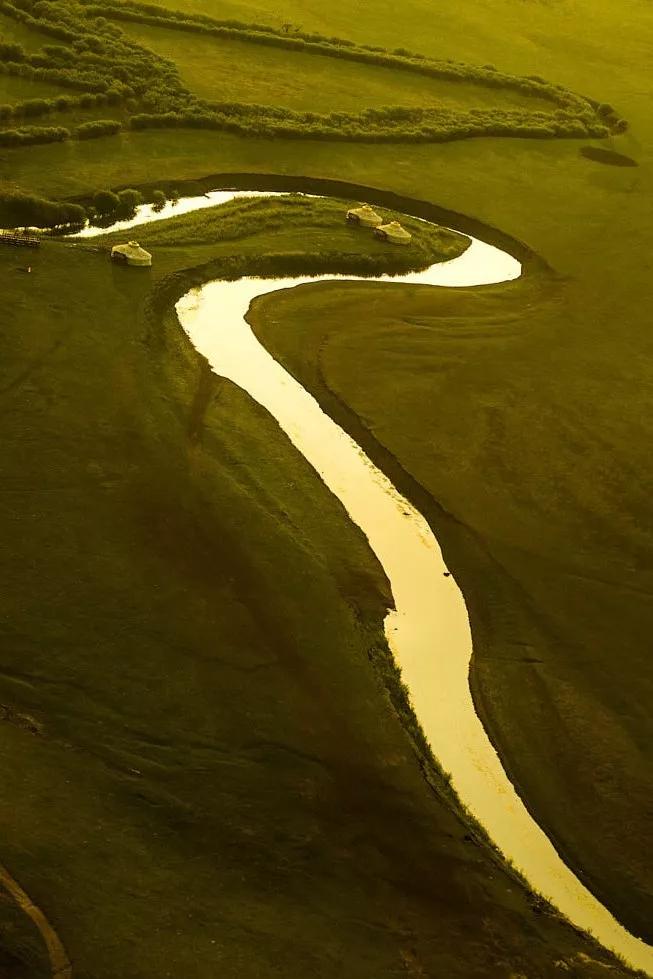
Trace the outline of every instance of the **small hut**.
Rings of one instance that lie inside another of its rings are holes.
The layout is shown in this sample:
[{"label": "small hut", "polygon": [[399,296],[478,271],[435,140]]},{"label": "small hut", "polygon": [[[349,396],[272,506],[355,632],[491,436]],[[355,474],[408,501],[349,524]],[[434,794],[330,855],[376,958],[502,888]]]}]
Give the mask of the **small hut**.
[{"label": "small hut", "polygon": [[383,219],[367,204],[363,204],[358,207],[348,210],[346,216],[349,223],[362,225],[362,226],[375,228],[383,224]]},{"label": "small hut", "polygon": [[384,240],[395,244],[406,245],[411,241],[412,236],[398,221],[394,221],[387,224],[383,224],[375,228],[374,234],[378,237]]},{"label": "small hut", "polygon": [[111,258],[115,261],[137,267],[148,267],[152,265],[152,256],[135,241],[131,241],[126,244],[121,244],[113,246],[111,252]]}]

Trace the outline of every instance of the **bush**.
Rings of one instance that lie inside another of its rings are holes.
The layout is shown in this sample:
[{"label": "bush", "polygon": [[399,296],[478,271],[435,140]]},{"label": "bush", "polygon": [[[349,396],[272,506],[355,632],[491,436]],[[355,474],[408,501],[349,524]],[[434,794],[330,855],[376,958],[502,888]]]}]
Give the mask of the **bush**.
[{"label": "bush", "polygon": [[166,202],[166,196],[164,192],[160,190],[155,190],[152,195],[152,203],[154,211],[159,211],[165,206]]},{"label": "bush", "polygon": [[102,136],[113,135],[119,132],[122,128],[120,122],[113,120],[97,120],[80,124],[75,131],[75,134],[78,139],[88,139],[97,138]]},{"label": "bush", "polygon": [[104,216],[115,213],[117,210],[120,202],[118,196],[113,192],[106,190],[102,190],[95,193],[93,199],[93,204],[96,211],[99,215]]},{"label": "bush", "polygon": [[130,217],[135,213],[136,209],[143,201],[143,197],[140,191],[133,189],[126,189],[118,192],[118,204],[117,213],[122,217]]},{"label": "bush", "polygon": [[15,114],[23,115],[28,117],[33,116],[37,116],[45,114],[52,110],[55,106],[53,101],[40,98],[36,98],[19,103],[15,108]]},{"label": "bush", "polygon": [[70,131],[63,127],[25,127],[0,131],[0,146],[17,146],[60,142],[70,138]]},{"label": "bush", "polygon": [[60,204],[62,220],[57,223],[61,224],[74,225],[82,225],[85,223],[87,216],[85,208],[81,205],[68,203]]},{"label": "bush", "polygon": [[80,205],[54,202],[32,195],[9,191],[0,192],[0,215],[4,224],[14,227],[25,226],[33,226],[41,228],[49,228],[64,225],[79,225],[84,223],[86,219],[85,209]]},{"label": "bush", "polygon": [[7,62],[23,62],[26,56],[24,50],[19,44],[5,43],[0,43],[0,61]]},{"label": "bush", "polygon": [[[374,142],[433,142],[488,135],[536,138],[596,136],[625,131],[613,108],[550,83],[540,76],[516,76],[499,70],[492,64],[477,66],[450,59],[435,60],[400,47],[393,51],[318,34],[171,10],[135,0],[106,0],[102,7],[94,0],[75,0],[69,3],[25,0],[0,0],[0,9],[27,26],[43,31],[64,43],[46,44],[38,53],[27,53],[18,45],[0,44],[0,69],[2,73],[64,85],[83,93],[73,98],[33,99],[12,110],[0,106],[0,119],[10,119],[19,114],[34,116],[71,107],[124,104],[130,114],[129,126],[133,129],[184,127],[224,131],[267,138],[322,139]],[[209,102],[197,98],[182,85],[175,63],[130,40],[111,20],[138,22],[256,44],[267,45],[399,70],[451,81],[465,81],[547,100],[551,105],[549,113],[536,109],[455,111],[441,108],[386,107],[357,114],[335,113],[328,115],[295,112],[284,108],[232,102]],[[75,134],[82,139],[118,132],[117,123],[111,119],[80,125]],[[17,145],[27,139],[15,129],[4,133],[4,145]],[[39,141],[48,141],[42,129]]]}]

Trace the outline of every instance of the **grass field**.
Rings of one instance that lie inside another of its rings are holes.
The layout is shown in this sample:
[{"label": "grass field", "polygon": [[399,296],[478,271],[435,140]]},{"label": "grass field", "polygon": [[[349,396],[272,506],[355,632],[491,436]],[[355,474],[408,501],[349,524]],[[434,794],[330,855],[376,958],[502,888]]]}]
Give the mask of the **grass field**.
[{"label": "grass field", "polygon": [[[232,387],[215,382],[193,356],[170,315],[153,317],[150,292],[165,274],[218,260],[234,243],[170,244],[159,240],[153,279],[110,268],[101,255],[51,242],[35,257],[33,278],[18,270],[26,256],[0,252],[4,308],[3,502],[7,566],[1,592],[7,629],[0,665],[0,703],[36,719],[42,735],[4,719],[1,763],[7,808],[1,808],[1,859],[47,912],[84,977],[233,976],[525,975],[550,979],[552,961],[563,957],[579,977],[606,973],[575,958],[581,940],[545,916],[533,915],[521,890],[474,845],[442,797],[431,794],[366,654],[378,639],[387,586],[359,536],[267,418]],[[255,140],[205,132],[154,132],[0,153],[0,182],[53,197],[84,197],[99,187],[179,185],[220,172],[281,173],[350,180],[448,206],[526,242],[553,267],[557,279],[454,293],[396,285],[317,286],[261,304],[256,325],[265,341],[428,514],[470,606],[475,642],[473,693],[492,737],[529,805],[578,872],[629,927],[649,938],[653,895],[650,776],[651,758],[651,465],[649,460],[652,136],[647,52],[653,47],[653,10],[648,2],[481,0],[440,9],[410,0],[397,17],[386,0],[355,9],[343,3],[221,4],[192,0],[194,11],[302,27],[546,77],[614,104],[631,121],[630,133],[603,143],[638,161],[628,170],[582,158],[578,142],[483,139],[436,146],[370,146]],[[45,970],[37,941],[0,905],[11,979]],[[239,250],[289,249],[293,234],[252,236]],[[300,96],[286,76],[267,101]],[[384,102],[400,101],[390,77]],[[206,79],[209,61],[202,53],[196,70]],[[249,73],[238,97],[253,97]]]},{"label": "grass field", "polygon": [[534,0],[488,0],[464,5],[444,4],[435,9],[424,0],[405,0],[399,13],[393,0],[377,0],[373,3],[351,5],[339,0],[327,7],[315,0],[288,0],[281,10],[275,0],[259,0],[255,4],[228,0],[171,0],[161,6],[214,16],[281,26],[284,22],[299,26],[304,30],[338,35],[358,42],[384,45],[391,49],[404,45],[435,57],[450,57],[477,63],[492,62],[506,70],[537,72],[569,85],[581,80],[591,88],[616,71],[623,87],[631,80],[646,95],[647,87],[642,84],[642,66],[646,64],[650,49],[648,30],[652,11],[647,0],[624,0],[618,11],[604,0],[590,5],[587,0],[555,0],[551,3]]},{"label": "grass field", "polygon": [[[2,702],[13,706],[3,725],[2,763],[11,810],[1,809],[3,857],[60,931],[80,977],[183,975],[191,977],[307,974],[358,977],[410,973],[461,975],[506,967],[546,979],[552,950],[587,976],[602,975],[600,964],[577,964],[577,952],[596,954],[564,926],[530,911],[528,898],[469,837],[469,828],[450,811],[444,784],[433,794],[367,656],[378,643],[388,586],[357,531],[265,414],[232,386],[215,380],[195,356],[170,315],[160,321],[149,304],[152,287],[198,256],[162,248],[151,277],[111,266],[103,254],[54,242],[34,256],[32,278],[17,270],[16,256],[1,252],[3,282],[12,320],[4,335],[4,464],[3,523],[21,543],[3,581],[3,613],[10,622],[1,675]],[[22,960],[30,957],[8,932],[4,944]],[[233,242],[213,245],[210,258],[233,254]],[[277,248],[275,236],[256,241],[256,253]],[[31,640],[34,618],[40,622],[38,645]],[[309,248],[310,224],[299,240]]]},{"label": "grass field", "polygon": [[450,104],[456,106],[487,106],[548,108],[543,100],[463,82],[450,82],[393,71],[389,68],[370,66],[309,54],[290,54],[282,49],[265,47],[234,40],[221,40],[158,27],[126,23],[121,25],[128,36],[158,53],[175,61],[183,81],[192,92],[206,99],[230,101],[235,100],[264,104],[269,101],[270,79],[274,79],[274,104],[298,110],[319,112],[354,111],[388,104],[390,96],[393,104],[408,105]]},{"label": "grass field", "polygon": [[59,86],[43,81],[0,75],[0,102],[4,103],[13,104],[27,99],[34,98],[52,97],[61,94],[64,90]]},{"label": "grass field", "polygon": [[0,12],[0,43],[18,43],[24,47],[27,51],[36,51],[44,45],[42,44],[52,43],[52,38],[46,34],[36,30],[28,28],[13,18],[11,18]]}]

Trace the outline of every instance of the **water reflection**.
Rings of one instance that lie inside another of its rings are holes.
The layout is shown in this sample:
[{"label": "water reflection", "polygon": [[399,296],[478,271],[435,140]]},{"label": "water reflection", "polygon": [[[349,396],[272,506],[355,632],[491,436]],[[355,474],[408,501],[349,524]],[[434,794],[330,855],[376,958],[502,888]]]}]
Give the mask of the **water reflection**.
[{"label": "water reflection", "polygon": [[128,230],[139,225],[152,223],[226,203],[236,198],[276,196],[276,192],[245,191],[215,190],[200,196],[181,198],[177,202],[169,201],[160,209],[151,204],[144,204],[137,207],[133,216],[127,219],[113,222],[103,227],[89,225],[69,237],[80,238],[90,238],[117,231]]},{"label": "water reflection", "polygon": [[[213,282],[184,296],[177,305],[179,319],[196,349],[206,357],[216,374],[231,379],[267,409],[366,535],[391,584],[395,607],[385,618],[386,636],[410,692],[413,707],[438,761],[451,775],[456,792],[499,848],[532,885],[577,926],[593,934],[605,946],[619,953],[632,965],[653,975],[653,949],[624,929],[563,862],[550,841],[530,815],[507,776],[474,708],[468,681],[472,644],[468,615],[462,593],[446,569],[438,543],[426,521],[371,462],[354,441],[323,412],[313,397],[271,357],[254,335],[244,318],[252,300],[260,295],[313,282],[357,277],[327,275],[270,280],[245,278],[235,282]],[[469,249],[458,258],[400,278],[406,282],[458,287],[501,282],[520,276],[520,264],[510,256],[476,239]]]}]

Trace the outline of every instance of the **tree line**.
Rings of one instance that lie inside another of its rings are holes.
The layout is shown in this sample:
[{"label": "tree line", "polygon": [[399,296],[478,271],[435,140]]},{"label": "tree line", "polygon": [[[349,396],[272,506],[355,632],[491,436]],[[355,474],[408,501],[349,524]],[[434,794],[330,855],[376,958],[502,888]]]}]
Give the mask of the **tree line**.
[{"label": "tree line", "polygon": [[[498,71],[494,65],[477,66],[451,60],[435,60],[399,47],[391,52],[378,46],[359,45],[344,39],[175,11],[134,0],[106,0],[101,7],[91,0],[0,0],[0,11],[28,26],[57,39],[32,53],[15,43],[0,43],[0,72],[77,89],[82,94],[30,99],[17,103],[0,105],[0,146],[18,146],[115,135],[123,127],[117,119],[101,118],[74,127],[29,125],[29,120],[54,113],[109,106],[119,106],[127,128],[134,130],[158,128],[196,128],[271,138],[340,140],[374,142],[437,142],[485,136],[516,136],[526,138],[599,138],[625,131],[627,124],[612,106],[582,96],[536,75],[518,76]],[[280,107],[199,99],[183,86],[174,63],[128,38],[115,21],[134,21],[346,59],[440,78],[514,90],[550,102],[551,109],[456,109],[388,106],[356,113],[303,113]]]}]

